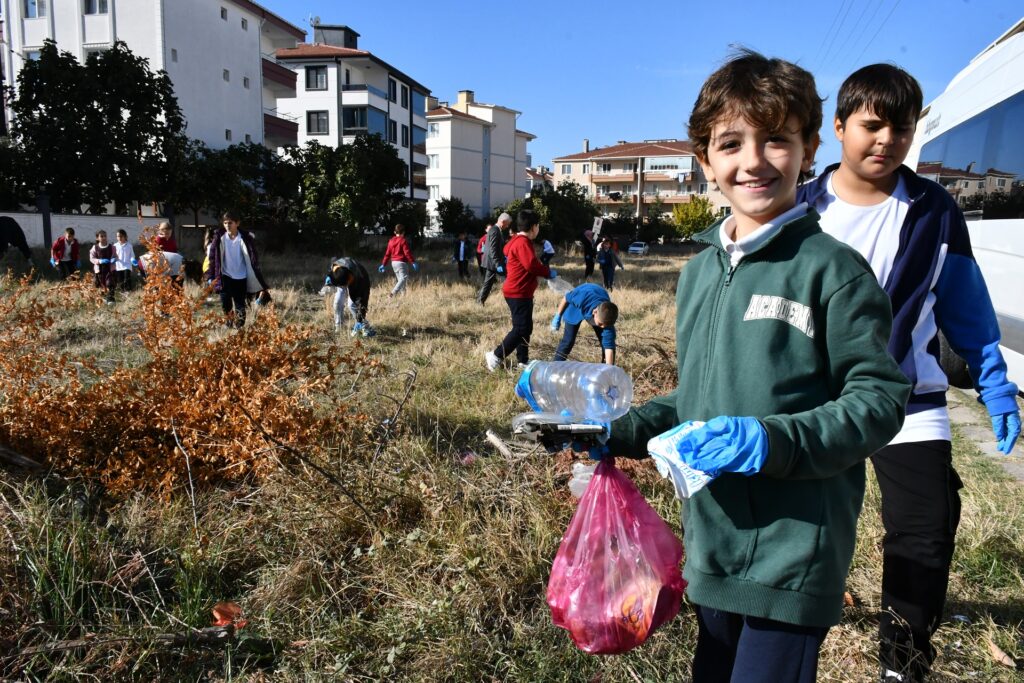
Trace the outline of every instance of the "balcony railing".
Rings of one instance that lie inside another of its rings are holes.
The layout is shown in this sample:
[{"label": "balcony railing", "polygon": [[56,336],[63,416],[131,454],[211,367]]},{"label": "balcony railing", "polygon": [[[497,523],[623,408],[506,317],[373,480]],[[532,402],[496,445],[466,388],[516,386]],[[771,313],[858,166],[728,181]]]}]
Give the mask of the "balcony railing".
[{"label": "balcony railing", "polygon": [[384,99],[388,99],[388,94],[383,90],[368,84],[349,84],[340,86],[343,92],[349,92],[366,91]]}]

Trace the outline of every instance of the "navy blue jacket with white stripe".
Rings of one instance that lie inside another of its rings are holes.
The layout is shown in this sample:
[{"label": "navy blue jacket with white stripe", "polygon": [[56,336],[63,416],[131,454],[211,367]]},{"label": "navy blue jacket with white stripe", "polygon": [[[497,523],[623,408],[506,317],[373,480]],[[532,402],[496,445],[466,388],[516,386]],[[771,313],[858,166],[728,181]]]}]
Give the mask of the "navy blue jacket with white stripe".
[{"label": "navy blue jacket with white stripe", "polygon": [[[893,323],[888,349],[914,387],[907,406],[907,415],[945,405],[946,376],[940,368],[938,330],[943,332],[953,350],[966,361],[974,384],[991,416],[1016,411],[1017,386],[1008,380],[1006,365],[999,348],[1000,334],[996,317],[986,285],[972,251],[969,235],[962,212],[948,192],[939,184],[921,177],[904,165],[897,170],[904,180],[911,201],[900,234],[900,242],[891,271],[883,287],[891,302]],[[798,188],[797,202],[806,202],[812,207],[827,190],[827,176],[840,166],[835,163],[813,180]]]}]

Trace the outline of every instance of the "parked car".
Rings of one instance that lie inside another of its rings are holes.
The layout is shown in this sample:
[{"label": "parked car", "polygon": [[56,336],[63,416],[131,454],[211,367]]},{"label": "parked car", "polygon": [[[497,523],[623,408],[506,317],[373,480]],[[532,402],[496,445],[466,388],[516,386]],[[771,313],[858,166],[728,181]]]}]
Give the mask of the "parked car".
[{"label": "parked car", "polygon": [[628,250],[628,254],[633,255],[647,255],[649,252],[649,247],[648,243],[644,242],[634,242],[629,245]]}]

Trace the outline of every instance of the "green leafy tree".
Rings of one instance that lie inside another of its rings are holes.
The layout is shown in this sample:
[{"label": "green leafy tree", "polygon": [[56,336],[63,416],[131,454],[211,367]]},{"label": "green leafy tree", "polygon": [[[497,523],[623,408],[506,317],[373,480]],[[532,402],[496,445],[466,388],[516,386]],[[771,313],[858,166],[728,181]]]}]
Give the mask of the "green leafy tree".
[{"label": "green leafy tree", "polygon": [[407,238],[420,238],[428,223],[428,217],[425,203],[421,201],[410,200],[406,199],[395,206],[385,222],[386,225],[393,226],[400,223],[405,226]]},{"label": "green leafy tree", "polygon": [[476,224],[476,218],[474,213],[459,197],[450,197],[439,200],[436,205],[438,216],[439,225],[442,232],[451,235],[456,235],[461,232],[472,232]]},{"label": "green leafy tree", "polygon": [[704,196],[692,195],[688,203],[673,205],[673,222],[678,236],[687,241],[695,234],[711,225],[717,218],[710,199]]},{"label": "green leafy tree", "polygon": [[29,61],[19,73],[17,89],[8,91],[13,118],[11,133],[22,159],[31,160],[20,168],[21,184],[31,192],[46,188],[54,211],[79,212],[84,204],[90,212],[100,212],[105,204],[113,202],[122,213],[130,202],[162,199],[173,157],[182,150],[184,122],[166,72],[151,72],[146,59],[136,56],[121,41],[102,53],[91,55],[83,66],[71,53],[59,51],[53,41],[45,41],[38,60]]},{"label": "green leafy tree", "polygon": [[555,189],[535,187],[529,198],[516,199],[503,207],[494,207],[495,214],[505,211],[514,217],[520,209],[528,208],[538,212],[541,222],[541,232],[544,238],[556,242],[567,242],[579,239],[582,232],[591,227],[593,219],[601,213],[589,198],[580,184],[570,181],[564,181]]},{"label": "green leafy tree", "polygon": [[665,208],[664,202],[659,196],[655,196],[653,201],[647,207],[647,219],[641,223],[636,234],[636,239],[648,242],[654,242],[674,232],[673,226],[664,218]]}]

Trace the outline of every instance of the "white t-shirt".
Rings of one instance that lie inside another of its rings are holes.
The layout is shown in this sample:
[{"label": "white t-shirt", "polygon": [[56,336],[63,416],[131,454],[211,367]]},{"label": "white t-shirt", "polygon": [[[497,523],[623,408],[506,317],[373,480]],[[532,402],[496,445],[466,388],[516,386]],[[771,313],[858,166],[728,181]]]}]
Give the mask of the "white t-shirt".
[{"label": "white t-shirt", "polygon": [[[855,249],[868,261],[880,285],[884,286],[888,279],[899,247],[901,230],[910,205],[910,200],[903,178],[899,177],[897,184],[890,197],[878,204],[867,206],[852,205],[838,197],[833,187],[833,175],[829,175],[826,186],[827,190],[818,201],[815,207],[821,216],[820,225],[824,231]],[[936,407],[906,416],[902,429],[890,444],[936,440],[952,440],[946,407]]]},{"label": "white t-shirt", "polygon": [[115,267],[116,271],[132,270],[132,264],[131,262],[134,257],[134,253],[132,244],[127,242],[123,244],[117,241],[113,244],[115,252]]},{"label": "white t-shirt", "polygon": [[243,252],[241,232],[237,234],[233,239],[226,232],[221,239],[221,247],[223,255],[222,275],[226,276],[233,279],[246,279],[247,275],[247,270],[245,262],[245,256]]}]

